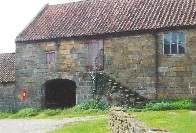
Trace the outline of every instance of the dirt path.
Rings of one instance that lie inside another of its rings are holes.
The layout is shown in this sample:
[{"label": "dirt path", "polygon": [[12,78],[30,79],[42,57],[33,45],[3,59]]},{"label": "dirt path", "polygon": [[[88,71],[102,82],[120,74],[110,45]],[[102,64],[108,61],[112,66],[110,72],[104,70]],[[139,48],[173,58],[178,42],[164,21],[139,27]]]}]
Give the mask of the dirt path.
[{"label": "dirt path", "polygon": [[54,119],[6,119],[0,120],[0,133],[46,133],[49,131],[55,130],[57,128],[69,123],[82,121],[86,121],[95,119],[99,119],[103,117],[102,116],[98,117],[86,116],[88,117],[76,117],[72,118]]}]

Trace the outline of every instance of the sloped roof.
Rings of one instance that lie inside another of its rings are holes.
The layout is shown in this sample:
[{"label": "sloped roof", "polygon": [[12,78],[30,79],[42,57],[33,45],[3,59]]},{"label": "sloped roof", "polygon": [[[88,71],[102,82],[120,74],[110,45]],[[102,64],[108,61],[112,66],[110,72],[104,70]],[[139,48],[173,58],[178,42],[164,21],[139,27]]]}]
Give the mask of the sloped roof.
[{"label": "sloped roof", "polygon": [[196,26],[196,11],[195,0],[88,0],[84,1],[54,5],[47,5],[38,15],[16,38],[16,42],[31,41],[37,40],[58,38],[67,37],[71,37],[91,35],[95,35],[111,33],[129,31],[138,31],[155,29],[171,27],[186,26]]},{"label": "sloped roof", "polygon": [[15,54],[13,53],[8,53],[4,54],[0,54],[0,83],[2,82],[6,82],[15,81]]}]

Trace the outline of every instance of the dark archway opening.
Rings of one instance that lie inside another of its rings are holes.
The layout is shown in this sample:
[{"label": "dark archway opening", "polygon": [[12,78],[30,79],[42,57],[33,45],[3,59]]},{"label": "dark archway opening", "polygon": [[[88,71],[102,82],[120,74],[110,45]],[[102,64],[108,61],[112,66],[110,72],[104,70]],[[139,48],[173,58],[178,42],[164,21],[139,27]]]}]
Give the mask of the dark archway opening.
[{"label": "dark archway opening", "polygon": [[47,108],[65,108],[74,107],[72,106],[76,105],[76,83],[73,81],[66,79],[53,79],[48,81],[44,83],[45,93],[45,103],[44,107]]}]

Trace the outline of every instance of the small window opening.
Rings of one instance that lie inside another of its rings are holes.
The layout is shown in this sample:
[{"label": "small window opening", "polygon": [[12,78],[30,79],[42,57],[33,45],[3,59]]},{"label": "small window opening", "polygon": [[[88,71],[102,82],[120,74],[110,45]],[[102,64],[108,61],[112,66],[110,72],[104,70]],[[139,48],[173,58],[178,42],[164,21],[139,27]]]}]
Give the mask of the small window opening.
[{"label": "small window opening", "polygon": [[163,46],[164,44],[163,50],[164,54],[184,54],[185,52],[185,42],[186,44],[185,37],[186,39],[185,34],[184,32],[166,32],[168,33],[164,33],[163,36]]},{"label": "small window opening", "polygon": [[50,51],[52,52],[46,52],[46,64],[55,64],[55,51]]},{"label": "small window opening", "polygon": [[86,40],[86,44],[88,45],[87,63],[87,65],[86,66],[88,70],[92,70],[94,65],[94,62],[96,62],[96,66],[97,70],[103,70],[104,68],[104,53],[103,44],[103,40],[89,40],[87,42]]}]

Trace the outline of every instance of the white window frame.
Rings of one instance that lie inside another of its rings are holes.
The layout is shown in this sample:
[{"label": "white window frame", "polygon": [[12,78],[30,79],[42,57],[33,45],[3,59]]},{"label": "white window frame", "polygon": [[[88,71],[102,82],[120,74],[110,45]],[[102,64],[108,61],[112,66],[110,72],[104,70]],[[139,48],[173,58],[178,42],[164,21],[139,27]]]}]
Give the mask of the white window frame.
[{"label": "white window frame", "polygon": [[[163,35],[163,41],[162,39],[163,43],[163,54],[166,55],[181,55],[186,53],[186,32],[182,31],[171,31],[167,32],[164,32]],[[184,42],[185,40],[184,45],[185,52],[183,53],[179,53],[179,46],[178,42],[179,38],[178,37],[178,33],[180,33],[180,32],[184,33],[184,38],[185,38]],[[177,38],[176,43],[177,41],[176,45],[177,43],[177,53],[175,54],[176,53],[172,53],[171,49],[172,51],[171,44],[172,46],[171,40],[172,33],[177,33]],[[165,45],[164,42],[165,34],[168,33],[169,33],[170,37],[170,41],[169,39],[170,43],[170,53],[168,54],[165,53],[165,48],[164,50]]]}]

